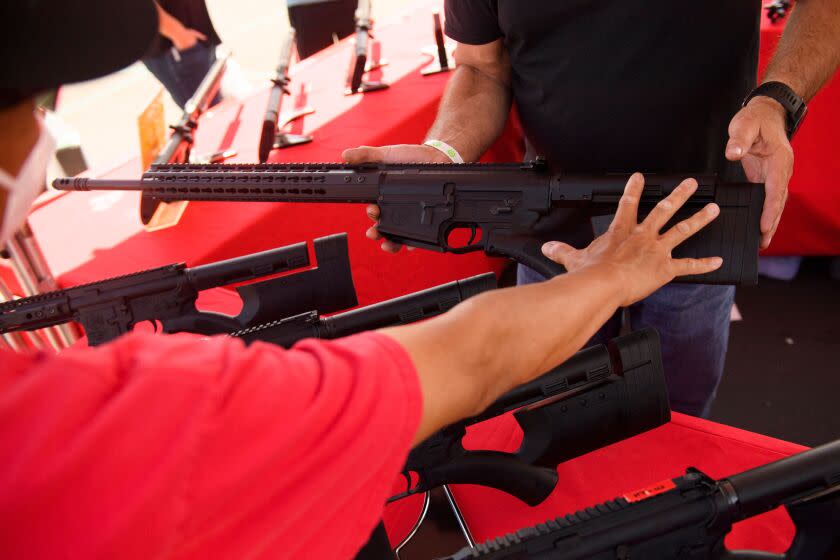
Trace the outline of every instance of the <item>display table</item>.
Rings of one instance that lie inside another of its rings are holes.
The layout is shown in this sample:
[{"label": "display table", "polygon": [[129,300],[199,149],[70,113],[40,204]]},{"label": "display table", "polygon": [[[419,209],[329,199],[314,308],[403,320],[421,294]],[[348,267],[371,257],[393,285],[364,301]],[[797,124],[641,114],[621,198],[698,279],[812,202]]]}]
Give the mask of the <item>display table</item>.
[{"label": "display table", "polygon": [[[180,261],[195,265],[347,231],[354,277],[361,305],[502,267],[505,262],[476,253],[459,257],[418,250],[388,256],[363,235],[369,224],[362,206],[326,204],[191,203],[178,226],[149,234],[139,223],[137,193],[71,193],[55,198],[32,213],[31,224],[61,285],[73,285]],[[677,477],[691,464],[717,478],[799,451],[799,446],[675,414],[674,422],[658,429],[560,466],[561,484],[543,505],[532,509],[496,491],[459,486],[453,489],[476,539],[483,539],[608,499],[666,477]],[[294,100],[284,100],[285,110],[305,101],[318,111],[303,121],[303,132],[314,135],[315,142],[272,153],[270,161],[337,161],[345,147],[420,142],[433,120],[448,74],[421,77],[420,69],[431,61],[419,51],[433,42],[431,3],[394,22],[379,22],[376,35],[389,62],[381,76],[392,85],[388,90],[358,96],[343,96],[343,82],[352,46],[347,40],[292,68]],[[795,142],[798,157],[788,208],[773,246],[773,253],[840,254],[840,190],[830,182],[840,175],[840,161],[831,154],[833,136],[828,132],[840,108],[840,85],[834,83],[812,103],[812,113]],[[268,94],[267,89],[241,103],[225,101],[201,120],[194,152],[208,153],[235,146],[239,154],[229,161],[256,161],[260,125]],[[793,527],[784,514],[776,512],[740,525],[729,542],[733,546],[750,546],[779,551],[789,542]],[[513,450],[518,437],[513,421],[508,417],[472,428],[469,440],[474,447]],[[385,518],[394,541],[407,531],[417,500],[404,500],[389,507]],[[521,158],[521,138],[511,125],[486,158],[505,162]],[[131,160],[97,176],[113,178],[137,178],[141,172],[138,160]],[[208,297],[206,308],[234,313],[237,305],[230,291]],[[763,26],[763,59],[780,27]]]},{"label": "display table", "polygon": [[[806,449],[801,446],[673,412],[672,422],[658,428],[567,462],[558,467],[559,483],[553,494],[541,504],[533,508],[500,491],[476,486],[452,485],[453,493],[475,540],[482,541],[599,503],[664,479],[680,477],[688,466],[694,466],[717,479],[773,461]],[[776,510],[736,525],[725,543],[730,549],[749,548],[777,552],[785,551],[793,538],[793,525],[785,510]],[[511,452],[517,450],[522,434],[511,414],[470,427],[464,446],[470,449],[487,449]],[[418,495],[389,505],[384,519],[390,539],[395,544],[404,538],[417,518],[422,501]]]},{"label": "display table", "polygon": [[[404,251],[395,256],[383,253],[376,244],[363,236],[370,224],[362,205],[314,204],[259,204],[191,203],[177,227],[151,233],[144,231],[138,219],[137,193],[68,193],[37,209],[30,220],[56,277],[62,285],[72,285],[180,261],[195,265],[347,231],[353,272],[361,304],[367,304],[491,270],[499,271],[505,262],[477,253],[463,256],[443,255],[427,251]],[[376,36],[389,63],[382,71],[382,78],[391,83],[391,89],[362,95],[344,96],[344,78],[353,45],[347,40],[291,68],[294,99],[284,98],[284,111],[304,102],[316,108],[316,113],[302,120],[303,131],[314,136],[312,143],[272,152],[270,161],[339,161],[343,149],[356,146],[421,141],[432,121],[447,75],[422,77],[418,71],[431,60],[419,52],[433,41],[431,7],[427,2],[389,25],[378,25]],[[267,89],[242,102],[225,101],[201,118],[194,149],[199,155],[234,146],[239,154],[229,162],[256,162],[260,129],[268,95]],[[515,134],[508,134],[487,157],[506,160],[519,158],[519,143]],[[111,178],[138,177],[142,170],[136,159],[98,175]]]}]

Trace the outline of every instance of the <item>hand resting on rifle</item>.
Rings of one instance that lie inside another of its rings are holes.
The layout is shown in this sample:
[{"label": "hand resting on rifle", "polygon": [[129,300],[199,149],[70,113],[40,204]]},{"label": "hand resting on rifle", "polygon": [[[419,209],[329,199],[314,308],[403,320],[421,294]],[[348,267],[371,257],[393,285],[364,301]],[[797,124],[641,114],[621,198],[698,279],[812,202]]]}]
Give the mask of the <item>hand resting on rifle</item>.
[{"label": "hand resting on rifle", "polygon": [[[479,45],[458,44],[454,52],[457,67],[450,78],[443,95],[435,122],[427,134],[427,138],[440,140],[456,148],[466,162],[477,161],[480,157],[503,131],[511,106],[510,77],[510,62],[502,40],[498,39],[490,43]],[[394,163],[451,163],[450,159],[437,149],[426,145],[404,144],[378,147],[363,146],[345,150],[341,156],[347,163],[356,164],[371,162]],[[397,252],[403,245],[384,239],[381,245],[386,252]],[[371,204],[367,209],[368,216],[374,221],[378,220],[379,210],[377,206]],[[374,225],[366,232],[370,239],[381,239]]]},{"label": "hand resting on rifle", "polygon": [[414,440],[415,445],[449,423],[479,413],[503,393],[540,375],[564,361],[577,351],[618,308],[639,301],[676,277],[713,271],[723,263],[721,258],[673,259],[671,250],[713,220],[720,213],[717,205],[711,204],[663,233],[661,229],[697,188],[696,180],[687,179],[652,210],[642,223],[638,223],[638,205],[644,186],[644,177],[637,172],[628,181],[616,215],[608,231],[585,248],[579,250],[560,242],[548,242],[543,247],[543,254],[568,268],[569,272],[542,283],[492,291],[473,297],[442,316],[424,322],[381,330],[406,349],[416,367],[423,395],[423,416]]}]

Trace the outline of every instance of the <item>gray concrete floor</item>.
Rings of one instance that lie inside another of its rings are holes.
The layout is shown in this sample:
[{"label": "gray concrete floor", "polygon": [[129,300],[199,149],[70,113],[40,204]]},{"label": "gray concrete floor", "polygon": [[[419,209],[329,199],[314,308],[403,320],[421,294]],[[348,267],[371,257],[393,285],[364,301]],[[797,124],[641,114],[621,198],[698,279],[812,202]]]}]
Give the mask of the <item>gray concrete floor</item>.
[{"label": "gray concrete floor", "polygon": [[[129,67],[104,78],[67,86],[61,89],[58,114],[67,124],[79,133],[82,148],[90,168],[94,170],[105,170],[132,157],[139,156],[137,117],[162,87],[140,62]],[[282,32],[289,25],[284,0],[206,0],[210,15],[226,49],[232,51],[235,64],[233,68],[229,67],[228,74],[240,74],[239,84],[250,84],[251,89],[264,87],[275,66]],[[375,0],[374,5],[374,16],[383,22],[409,4],[411,0]],[[177,106],[165,93],[166,123],[175,122],[181,112]]]}]

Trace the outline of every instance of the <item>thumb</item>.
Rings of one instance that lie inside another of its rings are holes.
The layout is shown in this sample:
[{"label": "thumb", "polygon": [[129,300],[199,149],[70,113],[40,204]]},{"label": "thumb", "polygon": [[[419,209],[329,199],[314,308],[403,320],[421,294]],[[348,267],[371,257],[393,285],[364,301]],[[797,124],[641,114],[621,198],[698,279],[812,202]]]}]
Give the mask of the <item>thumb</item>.
[{"label": "thumb", "polygon": [[551,241],[546,243],[542,247],[542,251],[543,255],[555,262],[568,268],[568,262],[571,256],[575,254],[577,250],[571,246],[565,243],[556,241]]},{"label": "thumb", "polygon": [[759,135],[760,129],[760,120],[752,115],[748,108],[744,108],[735,115],[730,124],[728,132],[730,137],[725,150],[725,155],[728,160],[733,161],[737,161],[743,158],[749,151]]},{"label": "thumb", "polygon": [[207,39],[206,35],[205,35],[201,32],[195,29],[190,29],[190,32],[197,38],[202,41],[206,41]]},{"label": "thumb", "polygon": [[436,149],[429,146],[413,144],[400,144],[377,147],[364,146],[357,148],[345,150],[342,155],[343,159],[350,164],[358,164],[368,162],[397,163],[421,163],[440,162],[451,163],[450,159]]},{"label": "thumb", "polygon": [[342,152],[342,159],[349,164],[358,164],[370,162],[379,162],[383,160],[384,152],[383,148],[366,146],[363,146],[355,148],[347,149]]}]

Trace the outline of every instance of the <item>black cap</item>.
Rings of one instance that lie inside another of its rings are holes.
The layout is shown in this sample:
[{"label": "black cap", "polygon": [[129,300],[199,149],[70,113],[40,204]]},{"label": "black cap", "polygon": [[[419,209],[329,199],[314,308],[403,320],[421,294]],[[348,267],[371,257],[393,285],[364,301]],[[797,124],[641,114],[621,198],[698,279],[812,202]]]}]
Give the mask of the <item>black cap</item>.
[{"label": "black cap", "polygon": [[20,101],[38,92],[55,88],[63,84],[87,80],[105,75],[130,65],[144,55],[157,35],[157,12],[152,0],[1,0],[0,19],[3,23],[3,51],[0,55],[0,108]]}]

